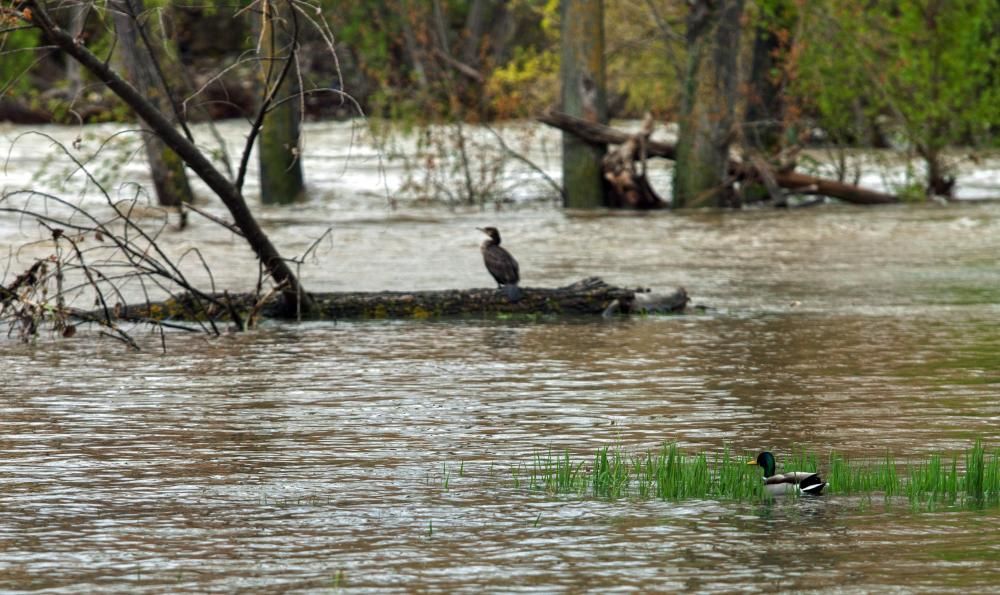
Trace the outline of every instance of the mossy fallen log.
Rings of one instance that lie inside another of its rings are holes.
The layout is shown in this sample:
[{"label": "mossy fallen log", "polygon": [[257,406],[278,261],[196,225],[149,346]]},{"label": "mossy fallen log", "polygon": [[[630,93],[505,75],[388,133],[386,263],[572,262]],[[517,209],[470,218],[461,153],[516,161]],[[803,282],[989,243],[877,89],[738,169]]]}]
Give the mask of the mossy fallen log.
[{"label": "mossy fallen log", "polygon": [[[494,288],[455,290],[312,293],[319,319],[421,319],[441,317],[496,315],[570,315],[593,316],[621,314],[672,313],[682,312],[690,299],[683,288],[662,296],[643,289],[629,289],[610,285],[598,278],[591,277],[561,288],[523,288],[523,298],[515,302],[509,301],[503,293]],[[215,296],[227,309],[196,300],[189,293],[161,302],[116,307],[116,318],[131,320],[176,321],[233,320],[233,312],[242,320],[257,318],[288,319],[277,295],[259,302],[253,294],[224,294]]]}]

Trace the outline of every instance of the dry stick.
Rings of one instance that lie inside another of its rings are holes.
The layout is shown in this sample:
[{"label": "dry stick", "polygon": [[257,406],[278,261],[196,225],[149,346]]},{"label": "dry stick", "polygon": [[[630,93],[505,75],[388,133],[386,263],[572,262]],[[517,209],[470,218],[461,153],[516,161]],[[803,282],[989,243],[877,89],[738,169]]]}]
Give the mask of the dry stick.
[{"label": "dry stick", "polygon": [[[94,227],[87,227],[64,220],[57,219],[45,213],[32,211],[27,208],[0,207],[0,212],[13,212],[31,217],[41,225],[51,230],[49,223],[71,229],[81,234],[92,233],[99,233],[114,245],[128,261],[120,264],[138,272],[134,275],[142,280],[144,276],[148,276],[162,289],[169,294],[174,293],[157,279],[162,277],[185,288],[199,304],[200,308],[205,309],[199,300],[203,300],[222,306],[216,299],[193,286],[179,273],[175,276],[147,253],[148,249],[137,249],[128,241],[120,238],[89,213],[75,205],[58,197],[39,192],[24,191],[68,207],[92,223]],[[95,269],[94,273],[98,275],[113,288],[121,301],[125,299],[112,281],[133,276],[109,277]],[[178,270],[159,250],[158,246],[148,237],[144,235],[146,240],[168,263],[173,270]],[[81,264],[76,267],[86,272],[91,269],[81,259]],[[80,250],[81,257],[84,252],[99,249],[95,247],[87,250]],[[215,334],[220,334],[211,320]],[[89,286],[89,283],[83,283],[79,287]],[[7,196],[13,196],[22,192],[16,192]],[[73,287],[67,291],[74,291],[78,287]],[[127,219],[119,213],[118,218]],[[146,292],[147,304],[150,298]]]},{"label": "dry stick", "polygon": [[435,46],[432,52],[450,66],[466,77],[473,81],[481,84],[485,82],[485,76],[474,68],[456,59],[439,47]]},{"label": "dry stick", "polygon": [[782,192],[774,177],[771,166],[756,151],[752,151],[749,155],[750,160],[758,174],[770,197],[775,204],[779,203],[784,198]]},{"label": "dry stick", "polygon": [[[209,295],[202,292],[189,283],[183,273],[162,250],[152,237],[133,221],[130,215],[134,202],[128,212],[123,214],[104,189],[85,166],[81,163],[60,144],[56,143],[102,193],[107,201],[114,209],[118,216],[125,224],[125,237],[121,240],[102,223],[89,213],[78,206],[56,196],[38,192],[31,193],[66,206],[94,224],[92,229],[73,224],[68,221],[60,221],[48,216],[23,209],[18,212],[31,216],[44,225],[45,221],[75,229],[83,233],[95,231],[104,235],[113,243],[135,268],[144,270],[140,263],[148,263],[147,272],[152,275],[158,275],[166,278],[186,289],[195,299],[203,310],[202,299],[222,307],[220,303]],[[127,235],[131,228],[149,245],[146,249],[139,250],[133,247]],[[166,264],[166,268],[148,254],[149,246]],[[161,285],[168,293],[173,293]],[[213,328],[217,336],[219,330]],[[0,208],[1,211],[13,209]],[[16,192],[8,196],[19,194]]]},{"label": "dry stick", "polygon": [[236,326],[239,329],[244,331],[247,330],[242,319],[237,311],[227,290],[224,290],[224,301],[226,304],[232,321]]},{"label": "dry stick", "polygon": [[[92,321],[97,322],[106,327],[113,330],[118,336],[102,332],[110,337],[119,339],[131,346],[136,350],[141,350],[133,339],[113,322],[110,311],[103,293],[97,281],[94,280],[91,269],[85,264],[83,255],[77,243],[60,229],[54,228],[41,224],[51,231],[53,238],[57,243],[61,239],[65,239],[70,245],[75,254],[90,285],[94,290],[101,305],[104,316],[103,320],[91,314]],[[39,304],[38,307],[52,311],[58,316],[64,315],[58,309],[54,310],[50,307]],[[93,271],[100,275],[100,271]]]},{"label": "dry stick", "polygon": [[61,229],[57,230],[44,223],[41,224],[52,233],[53,238],[58,241],[61,237],[68,241],[76,256],[82,270],[89,284],[94,290],[100,303],[104,316],[105,322],[109,327],[113,327],[111,313],[104,296],[103,292],[93,277],[91,269],[86,265],[84,256],[81,252],[77,243],[63,233]]},{"label": "dry stick", "polygon": [[225,228],[231,232],[241,237],[245,237],[240,229],[234,224],[221,219],[189,204],[185,204],[185,208],[192,211],[213,222]]},{"label": "dry stick", "polygon": [[304,291],[299,281],[253,216],[238,189],[221,174],[198,148],[175,129],[167,118],[132,86],[85,47],[80,44],[54,22],[40,0],[25,0],[24,6],[32,9],[31,20],[41,28],[48,38],[105,84],[153,128],[161,137],[218,196],[228,208],[235,222],[243,231],[248,242],[276,282],[285,287],[284,293],[286,307],[291,307],[300,298],[308,311],[314,308],[313,298]]},{"label": "dry stick", "polygon": [[526,165],[534,171],[538,173],[554,188],[556,192],[561,198],[565,198],[565,192],[562,186],[561,186],[539,166],[526,157],[515,151],[509,147],[498,132],[488,124],[484,124],[485,129],[494,135],[503,150],[510,156]]}]

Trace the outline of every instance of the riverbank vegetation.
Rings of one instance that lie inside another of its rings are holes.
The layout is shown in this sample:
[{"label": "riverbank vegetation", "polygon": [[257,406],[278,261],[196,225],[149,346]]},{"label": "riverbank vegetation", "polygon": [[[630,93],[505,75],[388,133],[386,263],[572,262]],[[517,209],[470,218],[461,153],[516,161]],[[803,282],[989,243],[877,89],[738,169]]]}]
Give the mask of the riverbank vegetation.
[{"label": "riverbank vegetation", "polygon": [[[182,0],[147,5],[131,0],[116,4],[71,3],[52,13],[57,23],[98,57],[122,59],[122,13],[132,16],[141,37],[157,49],[150,67],[162,78],[180,122],[229,117],[256,119],[262,99],[256,88],[261,66],[295,63],[288,75],[296,84],[274,108],[294,106],[310,118],[371,116],[422,130],[420,151],[429,157],[415,160],[411,188],[418,194],[474,204],[498,200],[496,194],[476,192],[467,161],[490,150],[475,147],[463,125],[535,117],[560,101],[560,54],[566,43],[559,3],[553,0],[400,1],[292,2],[273,18],[294,24],[294,39],[277,39],[277,48],[267,44],[267,3],[193,3]],[[911,164],[912,173],[891,192],[910,199],[930,194],[952,196],[957,165],[978,158],[977,151],[995,149],[1000,118],[1000,36],[992,2],[979,0],[942,3],[919,0],[864,2],[770,0],[755,3],[727,2],[721,19],[737,19],[724,53],[734,58],[726,97],[719,98],[731,120],[725,132],[736,149],[758,153],[779,172],[807,145],[829,148],[836,180],[857,183],[863,172],[849,162],[847,148],[892,147]],[[715,26],[708,3],[662,0],[594,1],[575,10],[603,10],[606,111],[609,118],[640,118],[648,112],[659,122],[685,122],[685,94],[697,83],[696,70],[716,63],[701,64],[698,35],[699,26]],[[30,9],[8,1],[3,12],[0,118],[23,122],[86,122],[127,119],[131,110],[94,74],[54,47],[49,34],[31,26]],[[465,175],[468,188],[453,188],[422,172],[451,162],[447,156],[461,155],[457,172]],[[388,148],[397,126],[376,126]],[[700,89],[697,103],[714,101],[711,89]],[[270,68],[263,78],[277,77],[280,69]],[[755,191],[771,192],[766,179]],[[146,88],[157,88],[154,76]]]},{"label": "riverbank vegetation", "polygon": [[[659,499],[664,500],[709,499],[749,501],[769,498],[763,487],[760,467],[747,464],[757,453],[725,451],[721,453],[686,453],[673,444],[666,444],[656,450],[631,452],[619,445],[600,447],[590,459],[572,458],[568,452],[547,451],[533,455],[530,461],[517,463],[509,467],[513,487],[552,494],[605,499]],[[868,498],[904,498],[914,507],[956,506],[975,507],[1000,507],[1000,449],[987,447],[978,441],[962,454],[935,453],[922,460],[900,463],[889,453],[869,459],[854,459],[832,451],[824,458],[813,452],[796,451],[784,458],[779,470],[819,472],[828,485],[824,493],[830,496],[858,496]]]}]

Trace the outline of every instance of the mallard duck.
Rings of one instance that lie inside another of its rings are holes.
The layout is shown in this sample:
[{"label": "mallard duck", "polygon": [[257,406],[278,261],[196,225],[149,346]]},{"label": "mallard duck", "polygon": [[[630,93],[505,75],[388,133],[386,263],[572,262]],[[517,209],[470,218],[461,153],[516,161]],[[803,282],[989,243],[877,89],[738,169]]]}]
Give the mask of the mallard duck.
[{"label": "mallard duck", "polygon": [[772,453],[766,451],[760,453],[755,460],[748,461],[747,465],[758,465],[764,469],[764,477],[765,491],[771,495],[780,495],[797,493],[815,495],[819,495],[828,484],[821,479],[818,473],[800,472],[789,472],[782,474],[775,474],[776,463]]}]

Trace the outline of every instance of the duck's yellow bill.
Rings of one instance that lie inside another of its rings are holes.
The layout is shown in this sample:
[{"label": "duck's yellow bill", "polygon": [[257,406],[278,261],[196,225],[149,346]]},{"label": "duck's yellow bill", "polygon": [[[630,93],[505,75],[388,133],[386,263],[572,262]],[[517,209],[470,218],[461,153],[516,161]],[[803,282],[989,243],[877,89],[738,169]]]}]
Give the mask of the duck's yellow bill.
[{"label": "duck's yellow bill", "polygon": [[746,463],[748,465],[757,465],[757,461],[755,460],[751,460]]}]

